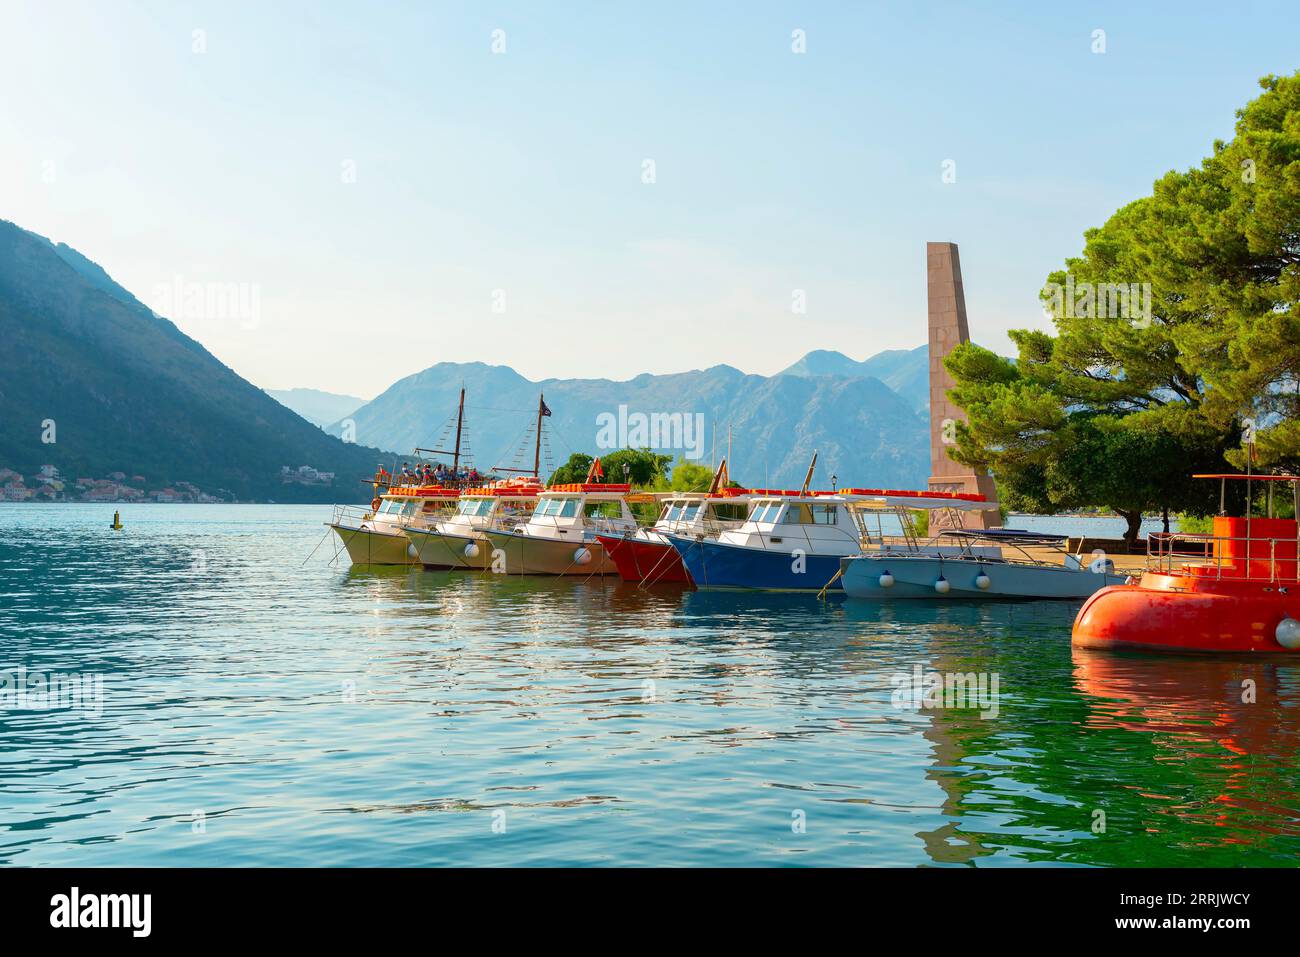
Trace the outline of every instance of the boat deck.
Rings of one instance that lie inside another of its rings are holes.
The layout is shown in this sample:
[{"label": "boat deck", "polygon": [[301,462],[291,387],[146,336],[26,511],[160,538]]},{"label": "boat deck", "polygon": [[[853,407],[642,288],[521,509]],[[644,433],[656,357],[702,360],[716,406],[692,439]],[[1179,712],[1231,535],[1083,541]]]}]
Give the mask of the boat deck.
[{"label": "boat deck", "polygon": [[[1064,563],[1064,553],[1059,549],[1044,545],[1027,544],[1014,546],[1008,544],[1003,546],[1002,555],[1008,561],[1027,560],[1058,566]],[[1113,554],[1107,551],[1106,556],[1113,563],[1116,574],[1140,576],[1151,567],[1146,553],[1130,554]],[[1204,563],[1207,559],[1201,555],[1186,555],[1169,558],[1176,568],[1187,564]],[[902,537],[886,536],[883,547],[904,550],[908,549],[908,542]],[[1091,552],[1086,552],[1078,556],[1085,565],[1092,560]],[[925,541],[916,543],[924,550]]]}]

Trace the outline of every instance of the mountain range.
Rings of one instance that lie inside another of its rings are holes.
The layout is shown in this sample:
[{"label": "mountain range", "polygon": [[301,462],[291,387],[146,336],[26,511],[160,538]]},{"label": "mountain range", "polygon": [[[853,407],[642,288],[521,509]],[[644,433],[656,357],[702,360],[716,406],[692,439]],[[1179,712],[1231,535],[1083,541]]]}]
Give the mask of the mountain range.
[{"label": "mountain range", "polygon": [[442,362],[396,382],[372,401],[310,389],[263,391],[240,377],[164,317],[156,314],[83,254],[0,219],[0,393],[0,468],[29,474],[51,464],[67,479],[127,474],[153,490],[185,482],[229,500],[356,501],[363,493],[357,479],[419,447],[448,449],[459,390],[467,389],[464,446],[477,466],[532,467],[532,438],[539,392],[547,397],[545,476],[574,452],[597,454],[630,444],[709,463],[726,452],[730,435],[732,477],[749,485],[786,486],[800,483],[814,449],[819,452],[818,485],[829,485],[832,474],[843,484],[923,487],[928,472],[928,348],[885,351],[860,362],[832,351],[814,351],[773,377],[748,374],[729,366],[616,381],[607,379],[527,379],[506,365]]},{"label": "mountain range", "polygon": [[859,362],[837,351],[817,350],[809,353],[780,374],[785,375],[814,376],[873,377],[878,379],[918,410],[929,410],[929,386],[928,345],[923,345],[911,350],[886,350]]},{"label": "mountain range", "polygon": [[[545,420],[550,449],[542,464],[560,465],[573,451],[596,455],[629,444],[709,463],[724,454],[731,434],[730,474],[743,484],[771,487],[800,484],[814,450],[820,453],[816,484],[827,486],[834,474],[841,484],[923,487],[929,474],[928,414],[918,402],[917,368],[927,368],[927,348],[884,353],[860,363],[834,352],[814,352],[775,376],[750,375],[726,365],[667,375],[644,374],[623,382],[606,379],[550,379],[532,382],[509,367],[482,363],[440,363],[400,381],[326,431],[407,455],[416,447],[449,449],[460,387],[466,390],[466,439],[477,467],[532,467],[532,427],[540,393],[553,414]],[[666,434],[637,433],[637,426],[653,422],[673,424]],[[865,369],[890,376],[911,394],[905,397]]]},{"label": "mountain range", "polygon": [[100,479],[118,472],[140,477],[146,491],[185,482],[223,498],[292,501],[356,501],[361,495],[358,477],[372,473],[380,452],[332,438],[232,371],[170,321],[153,313],[93,262],[76,251],[0,219],[0,410],[0,467],[30,474],[47,464],[56,467],[65,479]]}]

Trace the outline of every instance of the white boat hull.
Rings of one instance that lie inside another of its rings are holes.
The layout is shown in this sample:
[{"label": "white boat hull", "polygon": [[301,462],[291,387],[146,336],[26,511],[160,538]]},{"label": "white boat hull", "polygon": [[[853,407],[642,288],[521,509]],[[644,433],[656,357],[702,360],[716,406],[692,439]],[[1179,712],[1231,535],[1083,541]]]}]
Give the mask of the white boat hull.
[{"label": "white boat hull", "polygon": [[[1085,599],[1105,586],[1123,584],[1126,576],[1053,566],[919,556],[866,557],[859,556],[842,559],[841,584],[845,593],[854,598],[997,599]],[[941,576],[949,587],[941,592],[936,586]],[[892,585],[881,585],[881,579],[887,574],[893,581]],[[981,589],[977,581],[982,574],[989,580]]]}]

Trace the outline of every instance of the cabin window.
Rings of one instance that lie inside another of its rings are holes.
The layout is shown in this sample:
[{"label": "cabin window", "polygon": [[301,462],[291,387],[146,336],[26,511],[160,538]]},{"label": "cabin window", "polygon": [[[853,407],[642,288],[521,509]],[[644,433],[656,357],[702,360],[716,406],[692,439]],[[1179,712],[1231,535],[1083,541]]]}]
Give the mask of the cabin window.
[{"label": "cabin window", "polygon": [[684,506],[681,520],[684,522],[693,522],[698,514],[701,507],[700,503],[692,503]]},{"label": "cabin window", "polygon": [[461,516],[473,517],[478,516],[485,516],[491,513],[492,500],[486,499],[469,499],[471,500],[460,501],[457,514]]},{"label": "cabin window", "polygon": [[749,507],[743,504],[730,503],[724,504],[710,504],[708,511],[708,517],[723,521],[744,521]]},{"label": "cabin window", "polygon": [[536,510],[535,515],[547,517],[574,517],[577,513],[578,498],[550,498],[542,501]]},{"label": "cabin window", "polygon": [[666,521],[677,521],[680,517],[684,504],[679,501],[670,501],[665,508],[662,519]]},{"label": "cabin window", "polygon": [[803,503],[793,503],[788,506],[783,522],[785,524],[813,524],[811,506]]},{"label": "cabin window", "polygon": [[584,515],[589,518],[619,518],[622,514],[620,502],[614,501],[587,502],[584,508]]},{"label": "cabin window", "polygon": [[752,517],[752,521],[760,523],[776,523],[783,507],[783,503],[777,502],[768,502],[766,503],[760,503],[756,506]]},{"label": "cabin window", "polygon": [[837,521],[837,506],[831,505],[800,503],[793,504],[789,506],[784,522],[786,524],[809,524],[834,525]]}]

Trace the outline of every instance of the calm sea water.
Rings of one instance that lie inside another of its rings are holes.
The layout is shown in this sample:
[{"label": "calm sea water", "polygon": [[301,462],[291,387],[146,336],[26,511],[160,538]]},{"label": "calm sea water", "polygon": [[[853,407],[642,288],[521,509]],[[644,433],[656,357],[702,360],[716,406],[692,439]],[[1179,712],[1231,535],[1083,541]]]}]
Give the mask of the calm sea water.
[{"label": "calm sea water", "polygon": [[[1024,865],[1292,865],[1300,848],[1300,672],[1287,664],[1118,656],[1072,650],[1068,636],[1077,604],[870,603],[803,596],[693,592],[622,584],[331,566],[332,539],[306,564],[329,510],[310,506],[126,506],[126,531],[110,533],[111,506],[0,505],[0,671],[60,672],[103,683],[99,707],[0,710],[0,862],[30,865]],[[922,670],[998,677],[997,714],[974,707],[910,710],[894,701],[901,678]],[[1253,682],[1255,703],[1241,703],[1244,681]]]}]

